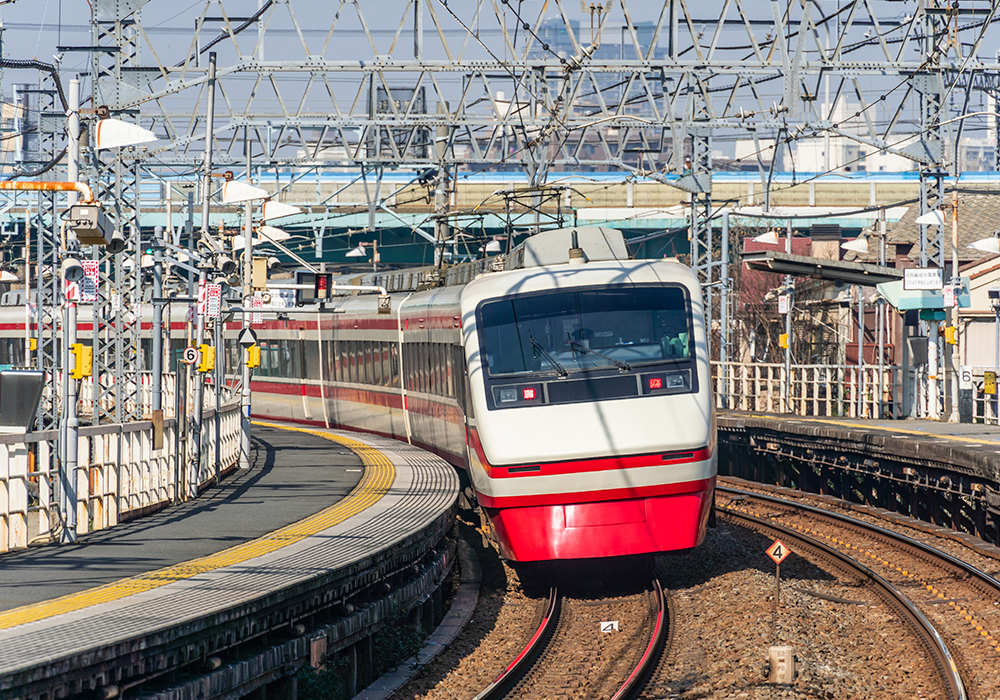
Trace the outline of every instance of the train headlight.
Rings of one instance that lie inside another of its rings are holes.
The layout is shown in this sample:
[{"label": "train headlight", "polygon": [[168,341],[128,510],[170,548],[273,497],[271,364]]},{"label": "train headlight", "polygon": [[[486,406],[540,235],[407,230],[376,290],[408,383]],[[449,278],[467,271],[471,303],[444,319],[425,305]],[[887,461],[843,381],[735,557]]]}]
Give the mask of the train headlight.
[{"label": "train headlight", "polygon": [[497,406],[508,408],[530,405],[536,405],[544,403],[543,398],[542,385],[538,383],[521,384],[493,386],[493,396]]},{"label": "train headlight", "polygon": [[643,375],[643,393],[647,395],[652,394],[661,393],[668,394],[684,392],[690,390],[691,386],[690,370],[684,370],[680,371],[675,371]]}]

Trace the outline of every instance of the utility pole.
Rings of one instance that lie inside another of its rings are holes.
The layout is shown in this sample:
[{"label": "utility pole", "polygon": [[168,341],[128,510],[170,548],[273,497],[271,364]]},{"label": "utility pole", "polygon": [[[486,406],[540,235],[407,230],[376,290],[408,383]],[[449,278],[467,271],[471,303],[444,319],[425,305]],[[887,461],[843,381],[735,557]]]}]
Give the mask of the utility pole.
[{"label": "utility pole", "polygon": [[[209,57],[206,130],[206,139],[203,166],[201,237],[203,244],[209,240],[209,212],[212,183],[212,157],[213,143],[216,71],[216,52],[210,52]],[[192,430],[194,477],[189,486],[192,496],[196,496],[201,468],[204,389],[204,374],[196,371],[194,382],[194,398]],[[199,254],[199,265],[198,298],[200,304],[206,299],[208,271],[212,268],[210,260]],[[205,334],[205,315],[198,308],[196,326],[196,343],[198,347],[204,344]]]},{"label": "utility pole", "polygon": [[[251,370],[249,366],[249,345],[242,347],[241,424],[240,457],[239,464],[241,469],[250,468],[251,432],[250,418],[251,412]],[[242,328],[244,333],[249,333],[251,315],[249,309],[253,293],[251,281],[253,262],[252,233],[252,200],[247,200],[244,205],[244,242],[243,261]],[[251,148],[247,128],[245,130],[246,183],[250,185],[251,175]]]},{"label": "utility pole", "polygon": [[951,233],[952,261],[952,273],[950,282],[953,290],[953,302],[950,314],[954,344],[948,346],[950,360],[951,382],[951,396],[949,422],[959,422],[959,380],[958,363],[960,359],[959,316],[958,296],[961,288],[958,257],[958,191],[952,190],[952,229]]}]

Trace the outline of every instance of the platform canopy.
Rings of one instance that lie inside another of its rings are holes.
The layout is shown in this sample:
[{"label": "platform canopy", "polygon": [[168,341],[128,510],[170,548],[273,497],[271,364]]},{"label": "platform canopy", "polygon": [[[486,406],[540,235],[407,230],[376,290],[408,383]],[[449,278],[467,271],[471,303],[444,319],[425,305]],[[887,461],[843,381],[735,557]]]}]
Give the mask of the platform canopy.
[{"label": "platform canopy", "polygon": [[775,251],[757,251],[743,253],[742,259],[750,269],[791,275],[797,277],[806,277],[866,286],[873,286],[903,278],[903,271],[875,264],[848,262],[786,253]]}]

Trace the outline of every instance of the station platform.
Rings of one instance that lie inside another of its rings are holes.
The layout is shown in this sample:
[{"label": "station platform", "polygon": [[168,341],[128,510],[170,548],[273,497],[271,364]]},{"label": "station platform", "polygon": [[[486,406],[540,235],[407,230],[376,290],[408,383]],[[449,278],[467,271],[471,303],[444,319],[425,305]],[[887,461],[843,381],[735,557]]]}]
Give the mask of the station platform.
[{"label": "station platform", "polygon": [[459,482],[453,468],[438,457],[395,441],[356,433],[255,424],[252,466],[194,500],[139,520],[85,536],[73,545],[49,546],[0,556],[0,697],[36,698],[68,696],[109,686],[138,684],[153,669],[158,674],[259,637],[271,626],[285,626],[342,602],[368,582],[382,580],[403,566],[410,570],[447,535],[453,520]]},{"label": "station platform", "polygon": [[866,420],[720,411],[717,422],[720,451],[720,474],[839,499],[873,509],[881,516],[911,518],[915,527],[924,522],[934,534],[950,537],[981,553],[1000,558],[1000,427],[925,420]]}]

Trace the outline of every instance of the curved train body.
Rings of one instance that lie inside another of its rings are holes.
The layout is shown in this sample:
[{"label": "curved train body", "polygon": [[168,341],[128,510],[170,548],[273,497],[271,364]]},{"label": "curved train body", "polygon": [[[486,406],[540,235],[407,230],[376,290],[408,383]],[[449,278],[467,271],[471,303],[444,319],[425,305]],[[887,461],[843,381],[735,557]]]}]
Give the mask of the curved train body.
[{"label": "curved train body", "polygon": [[[465,472],[504,556],[517,561],[610,557],[691,548],[702,541],[712,502],[716,470],[715,431],[701,293],[691,270],[675,261],[623,260],[624,245],[617,230],[579,229],[589,262],[566,263],[571,242],[569,229],[532,236],[513,269],[482,274],[467,283],[391,295],[392,315],[378,315],[373,296],[337,297],[332,313],[311,316],[293,313],[287,321],[268,322],[258,333],[266,365],[252,383],[254,416],[369,431],[407,441],[437,453]],[[308,371],[295,376],[291,358],[297,349]]]},{"label": "curved train body", "polygon": [[[581,228],[538,233],[512,252],[501,271],[476,273],[488,266],[499,267],[497,259],[450,268],[451,283],[421,291],[414,272],[392,272],[351,281],[382,284],[391,290],[391,314],[379,314],[372,295],[335,296],[320,313],[295,308],[255,326],[262,357],[251,384],[254,417],[371,432],[402,440],[432,451],[466,472],[473,496],[504,557],[518,561],[615,557],[690,548],[702,542],[713,501],[716,470],[715,426],[701,292],[692,271],[673,260],[629,260],[620,231]],[[15,323],[0,323],[0,354],[24,347],[24,311],[23,306],[7,308]],[[173,305],[170,369],[185,346],[184,305]],[[217,354],[228,375],[240,373],[235,324],[228,324],[225,351]],[[569,253],[577,237],[585,259]]]}]

